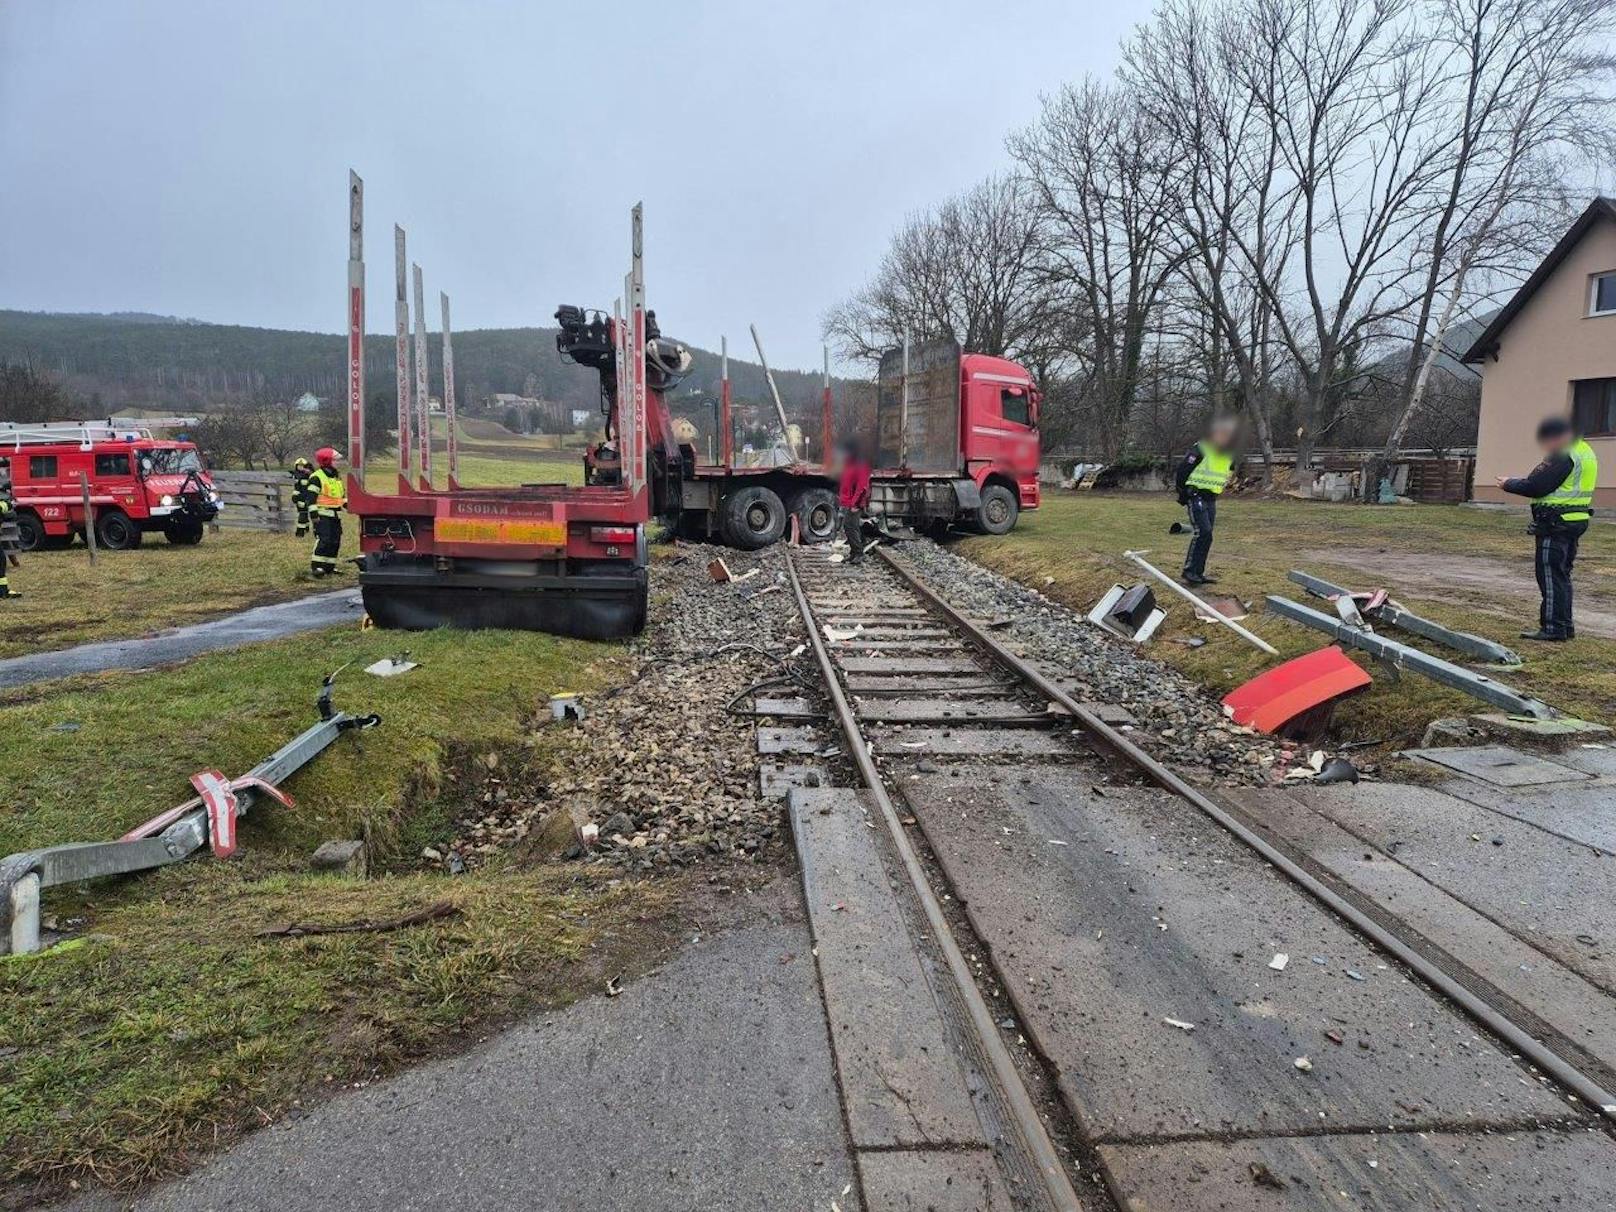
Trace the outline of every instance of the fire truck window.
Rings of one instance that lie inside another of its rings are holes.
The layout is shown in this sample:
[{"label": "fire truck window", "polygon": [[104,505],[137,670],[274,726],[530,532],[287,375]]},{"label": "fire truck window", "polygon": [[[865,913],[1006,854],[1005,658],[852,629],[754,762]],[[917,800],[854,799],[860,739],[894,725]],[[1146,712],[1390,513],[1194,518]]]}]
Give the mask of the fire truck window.
[{"label": "fire truck window", "polygon": [[1030,397],[1025,389],[1006,389],[1001,392],[1001,416],[1007,421],[1028,426],[1032,425],[1030,406]]},{"label": "fire truck window", "polygon": [[130,457],[127,452],[119,453],[97,454],[95,458],[95,473],[99,476],[127,476],[131,474],[131,466]]},{"label": "fire truck window", "polygon": [[36,479],[52,479],[58,476],[58,461],[56,456],[45,456],[35,455],[30,457],[29,464],[30,477]]}]

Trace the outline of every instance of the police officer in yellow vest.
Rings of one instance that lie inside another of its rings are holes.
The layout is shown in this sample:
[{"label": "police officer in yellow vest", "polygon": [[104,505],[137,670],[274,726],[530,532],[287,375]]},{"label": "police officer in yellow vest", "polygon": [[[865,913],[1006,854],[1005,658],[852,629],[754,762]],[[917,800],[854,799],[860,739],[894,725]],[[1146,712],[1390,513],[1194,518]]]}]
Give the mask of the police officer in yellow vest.
[{"label": "police officer in yellow vest", "polygon": [[1223,493],[1231,478],[1234,459],[1232,451],[1237,432],[1237,421],[1231,416],[1221,415],[1213,418],[1208,430],[1208,436],[1189,450],[1177,469],[1176,476],[1179,503],[1188,508],[1192,532],[1181,579],[1187,585],[1211,584],[1215,579],[1206,575],[1206,561],[1212,545],[1218,497]]},{"label": "police officer in yellow vest", "polygon": [[1532,522],[1528,532],[1535,537],[1535,570],[1542,598],[1539,629],[1534,632],[1521,632],[1522,638],[1548,642],[1563,642],[1575,637],[1571,575],[1580,539],[1588,528],[1597,477],[1597,459],[1592,447],[1574,433],[1570,423],[1556,415],[1540,422],[1535,435],[1546,456],[1529,475],[1522,477],[1497,477],[1496,484],[1505,492],[1531,498]]},{"label": "police officer in yellow vest", "polygon": [[336,470],[337,455],[334,449],[327,447],[316,451],[316,467],[310,479],[316,493],[311,510],[316,541],[311,558],[311,570],[317,578],[339,572],[337,560],[341,545],[342,533],[341,513],[346,508],[347,498],[345,480]]}]

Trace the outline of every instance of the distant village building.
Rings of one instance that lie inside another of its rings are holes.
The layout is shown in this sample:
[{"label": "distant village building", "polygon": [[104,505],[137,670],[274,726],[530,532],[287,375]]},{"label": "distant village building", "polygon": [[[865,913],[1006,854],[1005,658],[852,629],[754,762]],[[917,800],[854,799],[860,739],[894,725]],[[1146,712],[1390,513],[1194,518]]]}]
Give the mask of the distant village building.
[{"label": "distant village building", "polygon": [[321,406],[321,400],[311,392],[306,391],[295,400],[295,406],[299,412],[308,413],[318,412]]},{"label": "distant village building", "polygon": [[1511,500],[1494,485],[1495,477],[1524,475],[1539,459],[1533,433],[1540,418],[1555,413],[1566,415],[1600,455],[1599,477],[1595,492],[1596,507],[1616,507],[1616,199],[1600,197],[1589,206],[1510,301],[1497,313],[1463,358],[1481,366],[1483,376],[1474,497],[1481,501]]},{"label": "distant village building", "polygon": [[554,432],[565,429],[571,420],[571,409],[561,401],[553,401],[512,393],[494,393],[485,399],[485,408],[489,414],[497,418],[503,418],[513,410],[522,415],[525,429]]}]

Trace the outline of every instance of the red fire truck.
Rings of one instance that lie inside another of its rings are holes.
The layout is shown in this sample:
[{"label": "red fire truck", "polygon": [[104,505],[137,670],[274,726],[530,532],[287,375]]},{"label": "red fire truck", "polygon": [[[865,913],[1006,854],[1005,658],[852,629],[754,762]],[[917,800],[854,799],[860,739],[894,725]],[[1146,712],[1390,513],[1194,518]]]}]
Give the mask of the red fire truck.
[{"label": "red fire truck", "polygon": [[112,418],[102,421],[57,422],[40,424],[0,423],[0,457],[9,458],[21,550],[64,548],[86,532],[85,483],[87,479],[96,540],[101,548],[117,550],[137,547],[146,533],[161,532],[173,544],[190,545],[201,542],[206,524],[218,515],[220,499],[192,442],[154,437],[153,422]]}]

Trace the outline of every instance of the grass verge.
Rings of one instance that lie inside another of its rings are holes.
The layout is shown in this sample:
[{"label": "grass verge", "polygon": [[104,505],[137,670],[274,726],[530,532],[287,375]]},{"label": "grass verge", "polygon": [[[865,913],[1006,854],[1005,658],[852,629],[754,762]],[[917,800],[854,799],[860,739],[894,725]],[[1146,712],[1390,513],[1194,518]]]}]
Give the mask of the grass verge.
[{"label": "grass verge", "polygon": [[[1304,592],[1285,578],[1289,568],[1300,568],[1356,590],[1385,586],[1402,603],[1440,622],[1504,642],[1524,655],[1523,668],[1494,676],[1563,710],[1604,724],[1616,719],[1616,642],[1589,634],[1565,645],[1533,645],[1516,639],[1516,632],[1537,615],[1530,549],[1520,514],[1446,506],[1364,507],[1234,498],[1222,503],[1209,570],[1220,579],[1209,591],[1236,594],[1254,605],[1248,626],[1273,644],[1285,660],[1325,645],[1326,636],[1266,613],[1263,596],[1269,592],[1308,601]],[[1150,561],[1168,574],[1177,574],[1187,538],[1167,535],[1168,524],[1183,518],[1183,511],[1165,494],[1052,493],[1007,536],[966,538],[958,549],[971,558],[1085,612],[1112,583],[1132,584],[1150,578],[1120,555],[1126,549],[1151,549]],[[1344,703],[1335,716],[1340,739],[1415,742],[1431,718],[1486,710],[1480,701],[1412,673],[1394,681],[1360,653],[1355,655],[1376,680],[1370,692]],[[1188,605],[1158,584],[1157,599],[1168,609],[1168,621],[1148,649],[1153,653],[1221,694],[1277,663],[1220,626],[1196,622]],[[1596,526],[1584,542],[1576,577],[1585,602],[1600,601],[1607,611],[1616,597],[1616,530]],[[1463,585],[1463,564],[1479,558],[1507,579]],[[1174,641],[1199,635],[1208,642],[1196,649]],[[1418,640],[1420,647],[1462,663],[1462,659]],[[1387,569],[1379,580],[1372,569],[1379,560]],[[1531,596],[1504,597],[1505,588]]]},{"label": "grass verge", "polygon": [[[187,775],[203,765],[238,774],[309,723],[320,672],[351,661],[336,694],[338,706],[383,714],[381,729],[345,736],[287,785],[297,807],[271,806],[243,821],[241,858],[225,863],[202,859],[132,879],[46,892],[45,914],[72,925],[81,942],[34,957],[0,958],[0,1205],[90,1182],[122,1187],[187,1168],[198,1152],[277,1117],[318,1090],[369,1079],[415,1057],[449,1047],[471,1026],[576,997],[654,949],[676,886],[617,883],[557,869],[525,871],[510,866],[457,879],[408,872],[362,881],[307,873],[306,855],[322,838],[368,836],[382,854],[445,836],[462,802],[484,788],[460,772],[493,753],[505,771],[555,760],[566,745],[542,724],[543,697],[559,688],[593,691],[621,675],[621,649],[529,633],[388,634],[339,629],[202,658],[176,669],[54,682],[4,697],[8,726],[0,735],[0,768],[8,772],[0,812],[0,854],[47,843],[108,838],[188,796]],[[460,915],[396,933],[258,939],[256,931],[297,921],[383,920],[446,899]],[[356,668],[406,646],[422,668],[396,680],[367,677]]]}]

